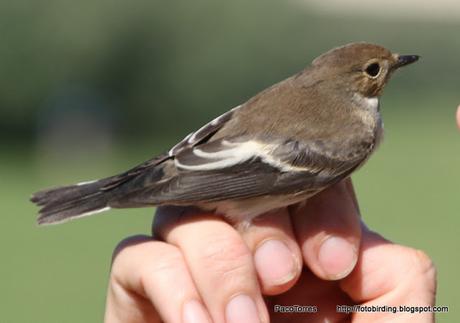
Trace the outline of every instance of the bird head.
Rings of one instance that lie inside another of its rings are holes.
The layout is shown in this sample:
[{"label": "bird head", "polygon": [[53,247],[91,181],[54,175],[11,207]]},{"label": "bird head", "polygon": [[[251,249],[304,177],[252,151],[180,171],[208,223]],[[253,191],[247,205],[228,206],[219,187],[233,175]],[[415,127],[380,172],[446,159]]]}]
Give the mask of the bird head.
[{"label": "bird head", "polygon": [[402,67],[417,61],[420,57],[416,55],[401,55],[390,51],[382,46],[366,43],[352,43],[347,45],[333,49],[316,58],[312,63],[312,68],[325,80],[330,80],[334,84],[354,93],[358,93],[365,97],[379,97],[393,72]]}]

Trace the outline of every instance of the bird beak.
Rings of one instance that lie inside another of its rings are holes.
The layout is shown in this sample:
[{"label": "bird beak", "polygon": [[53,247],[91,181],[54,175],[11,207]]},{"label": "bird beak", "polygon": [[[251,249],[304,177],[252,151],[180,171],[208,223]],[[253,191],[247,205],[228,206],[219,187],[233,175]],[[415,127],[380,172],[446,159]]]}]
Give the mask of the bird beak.
[{"label": "bird beak", "polygon": [[396,61],[393,67],[395,68],[395,69],[403,66],[408,65],[415,62],[419,60],[420,56],[416,55],[395,55]]}]

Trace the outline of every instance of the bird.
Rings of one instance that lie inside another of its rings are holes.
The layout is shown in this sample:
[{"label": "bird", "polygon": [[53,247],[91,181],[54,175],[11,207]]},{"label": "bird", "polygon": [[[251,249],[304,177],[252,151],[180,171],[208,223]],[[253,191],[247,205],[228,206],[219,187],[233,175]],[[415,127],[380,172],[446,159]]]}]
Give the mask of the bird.
[{"label": "bird", "polygon": [[380,97],[394,71],[419,59],[419,55],[399,55],[379,45],[363,42],[356,42],[331,49],[313,60],[311,64],[298,73],[260,92],[244,103],[224,113],[187,136],[168,151],[120,174],[93,181],[43,190],[32,195],[31,201],[41,207],[37,221],[39,225],[59,223],[106,211],[112,208],[128,208],[166,206],[193,206],[220,215],[233,224],[247,226],[258,216],[284,207],[304,202],[314,195],[349,176],[367,161],[382,139],[383,125],[380,109]]}]

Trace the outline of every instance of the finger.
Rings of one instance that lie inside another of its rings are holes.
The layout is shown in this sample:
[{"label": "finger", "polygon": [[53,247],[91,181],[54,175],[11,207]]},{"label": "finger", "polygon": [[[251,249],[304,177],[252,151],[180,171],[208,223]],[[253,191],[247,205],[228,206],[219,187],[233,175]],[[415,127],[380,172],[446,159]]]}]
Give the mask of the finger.
[{"label": "finger", "polygon": [[460,129],[460,104],[457,109],[456,118],[458,128]]},{"label": "finger", "polygon": [[348,193],[353,203],[354,207],[358,214],[359,218],[361,218],[361,214],[359,205],[356,194],[351,178],[348,178],[343,181],[343,182]]},{"label": "finger", "polygon": [[[213,321],[218,323],[223,322],[231,323],[236,322],[268,322],[268,314],[262,297],[250,251],[236,230],[231,226],[214,215],[196,214],[183,214],[178,217],[178,222],[165,225],[169,221],[161,221],[162,216],[172,216],[171,208],[163,209],[161,207],[156,217],[161,219],[156,224],[155,232],[168,242],[179,247],[183,254],[196,286],[210,314]],[[159,228],[158,223],[164,225]]]},{"label": "finger", "polygon": [[356,265],[361,236],[360,218],[355,197],[350,193],[351,184],[345,180],[320,193],[308,200],[305,206],[292,211],[292,219],[305,262],[310,269],[321,279],[334,280],[340,279],[348,275]]},{"label": "finger", "polygon": [[[363,228],[362,246],[360,251],[359,260],[355,270],[348,276],[340,282],[341,287],[355,302],[367,305],[379,305],[396,306],[398,309],[400,305],[417,306],[425,306],[434,305],[436,289],[436,270],[433,263],[427,255],[421,251],[391,243],[375,233]],[[393,321],[395,317],[392,312],[362,315],[358,314],[353,318],[358,322],[367,322],[388,319]],[[398,319],[402,322],[416,321],[421,322],[433,322],[433,313],[417,314],[416,319],[412,313],[398,313]]]},{"label": "finger", "polygon": [[284,209],[261,216],[253,220],[251,226],[239,231],[254,256],[254,262],[263,293],[267,295],[273,295],[283,293],[293,286],[300,275],[302,267],[302,256],[294,235],[288,211]]},{"label": "finger", "polygon": [[153,240],[148,237],[124,240],[116,250],[110,279],[105,318],[105,322],[178,322],[211,322],[186,266],[183,256],[177,248],[166,243]]}]

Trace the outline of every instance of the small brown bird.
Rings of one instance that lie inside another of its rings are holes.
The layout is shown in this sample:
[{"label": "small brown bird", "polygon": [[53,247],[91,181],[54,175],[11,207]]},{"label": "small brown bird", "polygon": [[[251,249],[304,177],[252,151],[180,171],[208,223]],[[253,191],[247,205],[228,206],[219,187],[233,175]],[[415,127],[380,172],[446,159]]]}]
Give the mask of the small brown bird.
[{"label": "small brown bird", "polygon": [[420,56],[394,54],[381,46],[365,43],[352,43],[329,51],[315,59],[310,66],[297,74],[261,92],[245,103],[225,113],[189,135],[166,153],[150,160],[122,174],[95,181],[41,191],[33,195],[32,201],[41,207],[38,224],[52,224],[101,212],[114,208],[126,208],[168,205],[192,205],[221,214],[235,224],[247,225],[255,217],[266,212],[303,201],[331,185],[347,177],[367,160],[378,144],[382,135],[382,122],[379,110],[379,98],[392,73],[400,67],[417,61]]}]

